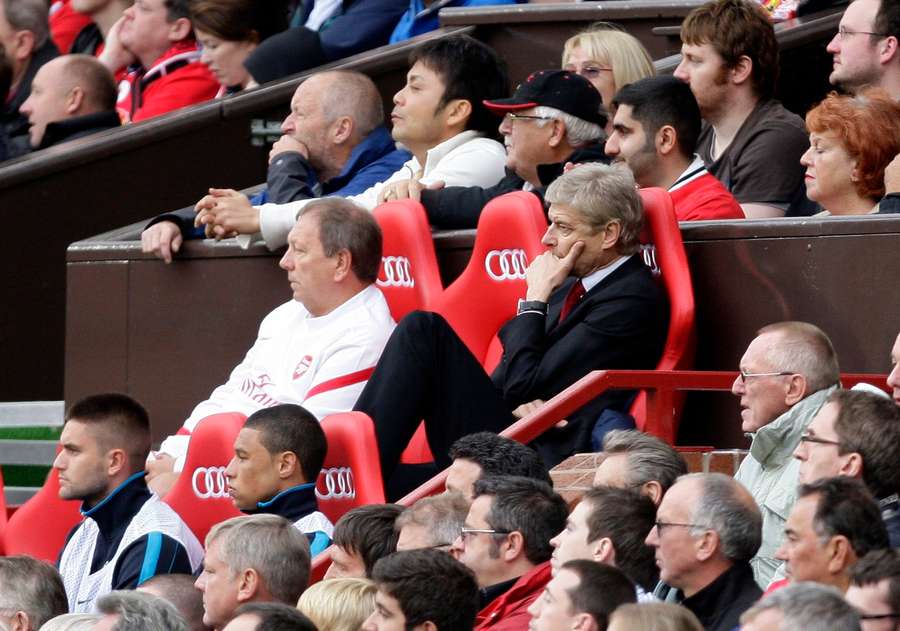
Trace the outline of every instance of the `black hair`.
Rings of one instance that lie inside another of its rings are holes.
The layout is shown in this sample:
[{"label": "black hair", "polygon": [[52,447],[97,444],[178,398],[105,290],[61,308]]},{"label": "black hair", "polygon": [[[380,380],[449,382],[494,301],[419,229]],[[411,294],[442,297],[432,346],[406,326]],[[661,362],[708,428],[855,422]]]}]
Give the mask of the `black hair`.
[{"label": "black hair", "polygon": [[819,481],[799,486],[798,497],[816,496],[817,505],[813,521],[813,529],[819,536],[830,537],[841,535],[847,538],[857,557],[863,557],[871,551],[890,547],[888,535],[879,507],[866,487],[860,480],[843,476],[820,479]]},{"label": "black hair", "polygon": [[572,609],[577,613],[587,613],[594,618],[599,629],[607,629],[609,617],[620,605],[636,602],[636,593],[634,585],[619,568],[585,559],[567,561],[560,569],[572,571],[579,577],[579,586],[566,592],[572,602]]},{"label": "black hair", "polygon": [[333,536],[333,543],[350,553],[357,554],[363,561],[367,578],[371,577],[375,562],[395,551],[399,534],[394,530],[394,523],[404,507],[394,504],[372,504],[355,508],[345,513],[335,525]]},{"label": "black hair", "polygon": [[315,482],[323,465],[327,452],[327,439],[317,418],[302,406],[294,404],[283,404],[259,410],[250,416],[245,423],[244,428],[260,431],[260,441],[269,453],[293,452],[297,457],[306,482]]},{"label": "black hair", "polygon": [[295,608],[287,604],[270,602],[254,602],[244,604],[236,609],[232,619],[244,614],[256,615],[259,619],[254,631],[317,631],[315,624],[304,614]]},{"label": "black hair", "polygon": [[486,431],[464,436],[455,441],[449,449],[450,460],[462,459],[469,460],[482,467],[482,477],[496,475],[514,475],[532,478],[546,483],[552,486],[552,481],[542,458],[535,450],[514,440]]},{"label": "black hair", "polygon": [[93,426],[103,426],[103,430],[96,437],[105,450],[120,448],[129,454],[129,464],[133,472],[143,470],[151,446],[151,437],[149,417],[143,406],[129,396],[118,393],[105,393],[86,397],[73,404],[68,410],[65,417],[65,422],[74,421]]}]

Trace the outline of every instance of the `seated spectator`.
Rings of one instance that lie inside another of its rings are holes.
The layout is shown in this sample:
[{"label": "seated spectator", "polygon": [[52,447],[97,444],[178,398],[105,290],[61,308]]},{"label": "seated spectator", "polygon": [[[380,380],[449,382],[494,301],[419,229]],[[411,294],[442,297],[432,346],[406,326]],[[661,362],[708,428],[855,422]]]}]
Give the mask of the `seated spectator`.
[{"label": "seated spectator", "polygon": [[122,394],[100,394],[81,399],[69,408],[60,438],[60,448],[53,465],[58,470],[60,499],[81,500],[83,520],[73,528],[59,557],[58,566],[67,593],[70,613],[84,613],[93,611],[96,599],[114,590],[133,589],[156,574],[177,573],[193,573],[199,566],[203,552],[199,542],[179,516],[148,489],[144,479],[144,465],[150,449],[151,437],[148,414],[137,402]]},{"label": "seated spectator", "polygon": [[438,12],[444,8],[467,7],[477,7],[489,5],[501,5],[525,2],[527,0],[410,0],[408,8],[401,16],[389,39],[389,43],[393,44],[426,33],[433,31],[439,28]]},{"label": "seated spectator", "polygon": [[793,456],[800,461],[799,478],[800,483],[812,483],[824,478],[842,475],[861,479],[877,500],[893,546],[900,548],[900,466],[900,408],[892,401],[882,396],[859,391],[837,390],[830,395],[826,403],[811,421]]},{"label": "seated spectator", "polygon": [[[280,204],[327,195],[348,196],[359,194],[378,182],[386,180],[410,158],[409,152],[397,148],[385,126],[382,99],[373,81],[365,75],[356,71],[340,70],[315,74],[299,85],[291,101],[291,111],[282,124],[283,135],[275,144],[270,152],[266,189],[253,199],[258,203],[266,201]],[[144,252],[152,252],[167,262],[171,262],[172,254],[180,249],[183,238],[201,238],[204,230],[194,227],[196,213],[193,207],[155,217],[141,235]],[[210,189],[216,207],[232,205],[250,209],[250,200],[235,190]],[[228,210],[220,207],[216,215],[225,222]]]},{"label": "seated spectator", "polygon": [[252,78],[244,66],[245,60],[261,41],[287,29],[286,12],[282,11],[284,2],[258,2],[254,0],[193,0],[189,8],[191,21],[202,52],[201,60],[215,76],[221,86],[218,96],[233,93],[246,87]]},{"label": "seated spectator", "polygon": [[203,622],[204,609],[203,604],[203,594],[195,585],[195,579],[192,575],[184,574],[168,574],[156,576],[138,586],[137,591],[145,592],[163,599],[173,605],[185,621],[189,631],[207,631],[211,630]]},{"label": "seated spectator", "polygon": [[280,265],[286,270],[294,293],[293,300],[276,308],[262,322],[257,340],[224,384],[215,389],[208,399],[197,405],[177,434],[164,440],[158,453],[147,463],[154,488],[160,495],[168,492],[182,467],[193,427],[206,416],[222,412],[238,412],[249,415],[260,409],[283,403],[300,404],[320,420],[329,414],[350,410],[380,353],[394,325],[386,302],[380,290],[374,286],[381,260],[382,241],[380,230],[371,215],[350,202],[337,198],[322,199],[305,209],[290,236],[291,247],[282,258]]},{"label": "seated spectator", "polygon": [[646,78],[625,86],[612,98],[616,113],[613,122],[613,129],[605,145],[605,152],[616,161],[625,163],[631,170],[639,187],[661,187],[670,192],[678,221],[744,218],[744,212],[731,193],[713,176],[708,172],[702,160],[695,152],[701,128],[700,110],[689,86],[671,75]]},{"label": "seated spectator", "polygon": [[703,627],[695,615],[689,609],[673,603],[649,602],[638,604],[625,604],[616,609],[612,614],[609,622],[608,631],[703,631]]},{"label": "seated spectator", "polygon": [[615,108],[613,98],[618,90],[639,80],[656,74],[652,59],[649,53],[639,40],[614,24],[606,22],[599,22],[571,37],[565,42],[562,58],[562,69],[581,75],[590,81],[599,92],[608,114],[607,132],[611,132]]},{"label": "seated spectator", "polygon": [[514,440],[500,436],[492,432],[477,432],[460,438],[451,445],[449,452],[450,463],[445,484],[447,491],[459,492],[469,502],[473,497],[475,482],[483,477],[499,475],[511,475],[528,477],[545,482],[549,485],[554,486],[541,457],[535,450]]},{"label": "seated spectator", "polygon": [[752,0],[713,0],[693,10],[681,24],[682,60],[673,75],[690,84],[706,124],[699,138],[698,152],[711,173],[725,185],[741,205],[746,216],[752,218],[811,214],[814,209],[806,198],[803,186],[803,171],[798,159],[809,147],[802,119],[787,110],[774,97],[779,65],[779,49],[772,24],[765,10]]},{"label": "seated spectator", "polygon": [[214,98],[219,88],[218,82],[200,60],[201,54],[192,32],[193,27],[188,12],[188,0],[143,0],[127,9],[106,36],[105,47],[99,58],[111,72],[116,73],[127,66],[127,73],[120,83],[117,109],[124,123],[139,122],[174,110]]},{"label": "seated spectator", "polygon": [[554,575],[570,560],[585,559],[613,566],[622,571],[635,586],[638,601],[653,600],[649,593],[654,590],[659,578],[654,549],[647,545],[645,541],[647,535],[654,525],[656,517],[656,507],[648,497],[633,490],[608,487],[595,487],[586,493],[568,517],[565,528],[549,541],[554,550],[550,561]]},{"label": "seated spectator", "polygon": [[333,578],[315,583],[302,593],[296,607],[314,623],[318,631],[358,631],[363,623],[374,611],[376,586],[371,580],[363,578]]},{"label": "seated spectator", "polygon": [[97,631],[137,630],[144,631],[188,631],[188,627],[175,608],[167,601],[149,594],[132,591],[115,591],[102,596],[97,602],[97,609],[103,616],[93,628]]},{"label": "seated spectator", "polygon": [[54,59],[43,65],[34,78],[30,95],[20,108],[21,113],[28,117],[31,149],[41,149],[119,126],[120,120],[115,110],[116,88],[114,80],[105,66],[92,57],[84,55],[65,55]]},{"label": "seated spectator", "polygon": [[95,624],[103,617],[101,614],[90,614],[78,613],[70,614],[66,613],[55,617],[50,620],[41,627],[39,631],[91,631],[95,628]]},{"label": "seated spectator", "polygon": [[325,579],[340,578],[371,578],[373,569],[378,560],[396,551],[398,535],[394,527],[397,517],[403,512],[403,507],[393,504],[373,504],[354,508],[343,515],[336,523],[333,536],[334,542],[330,550],[332,561],[325,575]]},{"label": "seated spectator", "polygon": [[740,399],[742,431],[751,435],[750,451],[735,475],[735,479],[749,489],[761,510],[763,518],[762,544],[752,563],[757,581],[763,588],[770,583],[780,563],[774,557],[782,542],[785,520],[795,501],[800,463],[792,455],[808,425],[831,393],[840,386],[837,356],[827,335],[816,326],[800,322],[782,322],[769,325],[758,331],[740,361],[740,373],[732,387],[732,393]]},{"label": "seated spectator", "polygon": [[852,0],[841,19],[838,31],[826,48],[834,57],[833,69],[829,78],[830,83],[852,93],[868,86],[883,87],[895,100],[900,98],[900,50],[897,45],[900,38],[900,5],[890,0]]},{"label": "seated spectator", "polygon": [[[389,478],[421,419],[425,420],[429,444],[439,466],[448,466],[448,447],[460,436],[483,430],[500,431],[595,368],[650,368],[656,366],[666,333],[667,311],[663,296],[640,258],[634,255],[643,214],[633,179],[627,170],[594,164],[584,165],[561,176],[548,189],[550,225],[542,240],[549,250],[533,260],[527,271],[527,291],[517,314],[499,332],[504,356],[490,378],[442,317],[421,311],[408,315],[398,327],[355,407],[374,419],[383,473]],[[588,451],[594,422],[604,408],[622,410],[631,399],[630,392],[606,393],[569,416],[566,426],[550,429],[533,443],[549,467],[574,453]]]},{"label": "seated spectator", "polygon": [[898,334],[891,351],[891,370],[887,380],[887,384],[892,390],[893,399],[896,404],[900,406],[900,334]]},{"label": "seated spectator", "polygon": [[569,561],[562,565],[545,587],[542,597],[534,601],[529,608],[532,618],[528,628],[532,631],[558,631],[562,629],[606,630],[610,615],[621,605],[635,602],[634,584],[617,568],[583,559]]},{"label": "seated spectator", "polygon": [[289,21],[291,28],[268,39],[253,51],[244,63],[256,84],[264,84],[333,61],[340,60],[388,43],[389,36],[403,13],[408,7],[409,0],[346,0],[340,3],[329,2],[325,0],[314,0],[310,2],[295,3]]},{"label": "seated spectator", "polygon": [[[387,179],[371,186],[361,193],[350,196],[351,200],[370,210],[383,200],[406,197],[400,193],[413,179],[427,185],[439,180],[450,186],[494,186],[503,176],[503,167],[506,157],[502,145],[487,137],[495,130],[495,119],[482,101],[502,97],[508,94],[506,70],[503,63],[492,49],[468,36],[453,36],[420,44],[411,54],[406,86],[394,96],[392,137],[412,153],[414,157]],[[206,224],[220,236],[261,233],[269,249],[281,247],[299,212],[309,201],[302,200],[286,204],[264,204],[257,209],[239,200],[236,209],[218,199],[205,198],[198,203],[197,225]],[[394,185],[398,187],[389,189],[390,195],[382,195],[383,190]]]},{"label": "seated spectator", "polygon": [[806,122],[810,132],[810,147],[800,160],[806,169],[805,179],[807,196],[825,209],[820,215],[858,215],[878,212],[878,202],[885,193],[884,182],[884,168],[900,150],[900,105],[881,90],[866,90],[855,96],[839,96],[834,92],[807,114]]},{"label": "seated spectator", "polygon": [[454,541],[460,536],[469,508],[469,502],[460,493],[448,492],[440,495],[422,498],[399,515],[395,523],[395,529],[398,534],[396,547],[398,551],[427,548],[449,551]]},{"label": "seated spectator", "polygon": [[274,515],[255,515],[228,519],[213,526],[206,537],[203,570],[195,582],[196,586],[203,594],[204,615],[203,623],[220,631],[232,617],[239,606],[249,602],[278,602],[293,606],[309,582],[310,558],[308,540],[287,519]]},{"label": "seated spectator", "polygon": [[859,612],[862,622],[862,631],[891,631],[900,617],[900,549],[883,549],[870,552],[856,563],[851,570],[851,583],[845,595],[847,602]]},{"label": "seated spectator", "polygon": [[593,481],[593,486],[608,486],[636,490],[649,497],[657,507],[664,495],[679,477],[688,473],[687,465],[683,457],[672,447],[657,437],[634,430],[613,430],[604,436],[603,447],[604,458],[595,473]]},{"label": "seated spectator", "polygon": [[319,631],[310,619],[293,607],[283,603],[248,603],[241,606],[235,611],[235,615],[228,624],[224,627],[224,631]]},{"label": "seated spectator", "polygon": [[374,569],[373,577],[376,584],[375,609],[362,626],[362,631],[389,631],[393,629],[432,629],[436,631],[470,631],[473,627],[478,601],[478,590],[471,572],[463,565],[448,555],[434,550],[418,550],[395,553],[379,560]]},{"label": "seated spectator", "polygon": [[[656,524],[647,537],[647,543],[657,549],[656,556],[660,571],[661,584],[656,594],[666,600],[679,602],[694,613],[707,631],[729,631],[735,627],[741,614],[760,598],[762,592],[754,580],[750,562],[760,545],[762,518],[753,498],[740,483],[722,474],[688,474],[680,478],[664,497],[658,509]],[[666,585],[674,588],[666,592]]]},{"label": "seated spectator", "polygon": [[299,405],[283,404],[261,409],[249,417],[235,440],[234,447],[235,454],[225,470],[229,493],[236,507],[248,514],[275,514],[290,520],[296,528],[308,536],[312,556],[317,555],[330,545],[333,526],[328,518],[318,510],[316,495],[316,482],[327,452],[327,439],[316,417]]},{"label": "seated spectator", "polygon": [[538,597],[550,578],[551,537],[564,527],[568,510],[564,500],[546,484],[529,478],[509,476],[483,478],[475,483],[475,496],[460,535],[453,547],[459,560],[474,572],[481,594],[480,610],[475,627],[476,631],[525,630],[530,617],[527,608]]},{"label": "seated spectator", "polygon": [[493,187],[457,186],[442,188],[444,182],[434,182],[424,191],[420,182],[414,182],[398,192],[387,188],[381,194],[386,198],[409,196],[421,200],[433,226],[454,229],[475,228],[483,208],[491,199],[515,190],[541,191],[563,172],[565,163],[607,161],[602,150],[603,129],[607,119],[598,93],[588,81],[572,73],[556,70],[544,70],[530,74],[510,98],[485,101],[485,105],[492,111],[503,116],[499,129],[506,143],[506,176]]},{"label": "seated spectator", "polygon": [[768,631],[778,629],[791,629],[814,628],[818,631],[860,631],[859,615],[853,609],[842,597],[839,591],[831,587],[809,582],[802,582],[788,586],[768,595],[741,616],[741,631]]},{"label": "seated spectator", "polygon": [[0,104],[0,137],[5,135],[7,140],[7,159],[30,152],[28,119],[18,110],[30,95],[32,82],[40,67],[60,54],[49,36],[48,7],[45,0],[0,0],[0,35],[7,63],[11,66],[11,80],[8,95]]},{"label": "seated spectator", "polygon": [[37,631],[50,619],[68,612],[68,602],[65,590],[60,574],[52,565],[28,556],[18,556],[0,557],[0,621],[16,631]]},{"label": "seated spectator", "polygon": [[89,21],[78,31],[69,48],[64,50],[69,53],[97,56],[101,54],[104,48],[104,42],[117,21],[121,19],[128,8],[132,6],[134,0],[72,0],[69,4],[78,13],[89,17]]},{"label": "seated spectator", "polygon": [[798,499],[786,521],[784,541],[775,558],[786,561],[786,572],[792,582],[811,581],[836,587],[844,593],[849,586],[851,569],[858,559],[872,551],[890,547],[889,540],[876,503],[861,481],[845,477],[834,477],[799,486]]}]

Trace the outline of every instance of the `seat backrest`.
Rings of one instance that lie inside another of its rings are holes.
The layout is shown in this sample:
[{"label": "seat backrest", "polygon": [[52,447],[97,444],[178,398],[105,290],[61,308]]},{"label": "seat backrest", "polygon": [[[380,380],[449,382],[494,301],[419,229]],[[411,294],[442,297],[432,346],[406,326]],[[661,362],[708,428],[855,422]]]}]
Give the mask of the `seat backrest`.
[{"label": "seat backrest", "polygon": [[354,507],[375,503],[385,503],[385,498],[379,456],[373,423],[368,416],[358,411],[329,415],[320,422],[328,440],[328,450],[324,465],[317,480],[316,493],[320,509],[332,522],[336,522],[343,514]]},{"label": "seat backrest", "polygon": [[207,533],[214,524],[242,514],[234,505],[228,493],[228,487],[224,472],[234,453],[234,442],[246,419],[244,415],[237,413],[223,413],[209,416],[201,420],[192,433],[184,466],[180,476],[164,499],[181,517],[193,532],[200,542],[204,541]]},{"label": "seat backrest", "polygon": [[73,527],[81,521],[82,517],[79,510],[81,502],[73,500],[62,500],[59,496],[58,468],[52,467],[44,485],[10,517],[4,532],[4,553],[9,556],[26,554],[51,563],[55,563],[65,543],[66,537]]},{"label": "seat backrest", "polygon": [[434,311],[444,316],[469,349],[489,372],[495,367],[500,357],[497,331],[516,313],[517,303],[526,293],[525,271],[530,262],[547,249],[540,242],[548,226],[541,202],[534,194],[518,191],[496,198],[487,204],[481,214],[471,257],[468,264],[461,274],[442,294]]},{"label": "seat backrest", "polygon": [[374,209],[373,214],[383,232],[383,255],[376,284],[384,294],[394,319],[398,321],[410,311],[430,308],[443,290],[431,232],[425,209],[420,203],[410,200],[403,200],[385,203]]},{"label": "seat backrest", "polygon": [[[668,332],[662,356],[656,367],[657,370],[683,370],[692,368],[695,346],[695,305],[693,288],[683,241],[671,198],[667,191],[660,188],[645,188],[640,190],[645,213],[645,227],[641,237],[641,248],[644,261],[659,281],[667,294],[670,312]],[[633,404],[631,412],[639,429],[674,443],[677,427],[662,427],[654,424],[654,419],[646,419],[646,395],[641,393]],[[683,397],[677,397],[676,404],[679,408],[683,401]]]}]

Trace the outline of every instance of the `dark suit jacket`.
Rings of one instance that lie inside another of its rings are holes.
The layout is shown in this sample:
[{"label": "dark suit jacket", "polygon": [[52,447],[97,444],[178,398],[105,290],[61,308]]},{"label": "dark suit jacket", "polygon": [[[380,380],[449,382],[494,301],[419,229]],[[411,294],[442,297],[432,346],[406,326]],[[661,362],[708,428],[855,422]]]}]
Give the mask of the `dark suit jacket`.
[{"label": "dark suit jacket", "polygon": [[[526,313],[510,320],[498,333],[504,348],[502,360],[491,376],[510,408],[537,399],[548,400],[591,371],[599,369],[653,369],[659,360],[667,333],[668,309],[664,294],[638,255],[633,255],[630,259],[586,294],[562,324],[558,324],[560,309],[575,279],[570,279],[551,296],[548,317]],[[549,467],[577,451],[590,451],[590,432],[602,409],[609,407],[625,411],[634,393],[619,391],[602,395],[570,416],[568,425],[561,429],[551,429],[534,442]]]}]

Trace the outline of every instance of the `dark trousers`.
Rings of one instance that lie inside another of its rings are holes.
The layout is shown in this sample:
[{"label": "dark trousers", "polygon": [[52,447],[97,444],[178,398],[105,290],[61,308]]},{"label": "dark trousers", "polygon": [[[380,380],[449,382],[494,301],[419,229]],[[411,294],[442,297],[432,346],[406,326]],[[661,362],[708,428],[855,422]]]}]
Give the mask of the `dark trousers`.
[{"label": "dark trousers", "polygon": [[479,431],[501,432],[515,420],[497,388],[473,355],[441,316],[430,312],[412,312],[401,321],[390,338],[372,376],[358,399],[355,409],[367,413],[374,421],[384,479],[389,479],[420,422],[424,420],[429,444],[437,465],[442,469],[449,465],[448,449],[457,438]]}]

